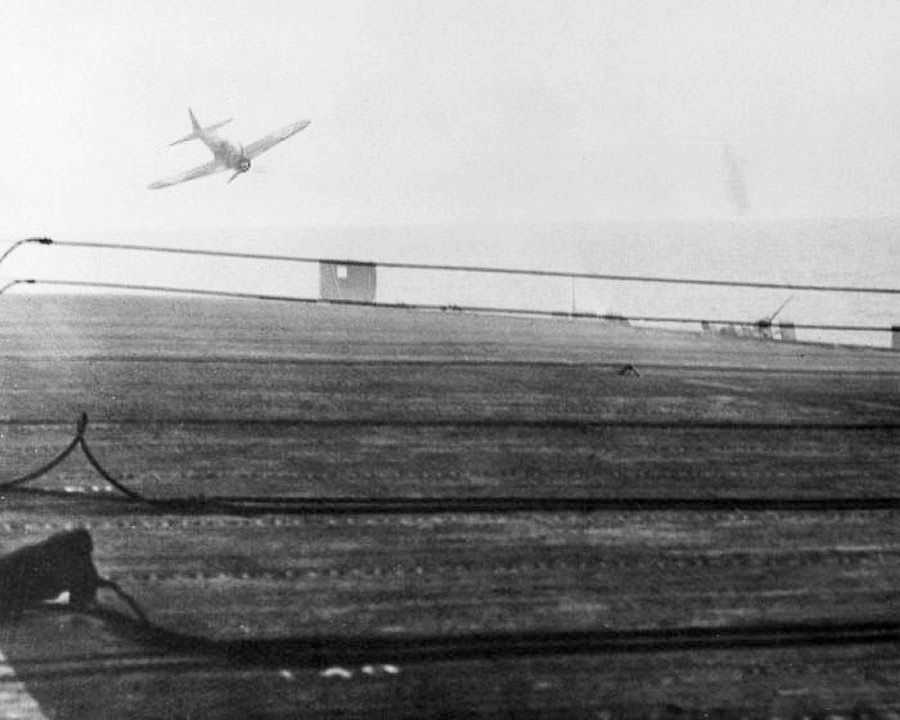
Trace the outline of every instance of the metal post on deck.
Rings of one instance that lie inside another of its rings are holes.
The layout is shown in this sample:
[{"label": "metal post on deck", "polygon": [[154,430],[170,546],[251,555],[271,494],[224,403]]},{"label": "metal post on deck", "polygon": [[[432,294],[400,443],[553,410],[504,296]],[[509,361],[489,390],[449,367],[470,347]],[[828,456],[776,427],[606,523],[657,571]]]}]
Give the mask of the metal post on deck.
[{"label": "metal post on deck", "polygon": [[574,276],[570,277],[571,287],[571,304],[570,319],[572,319],[576,312],[576,303],[575,284],[575,280]]},{"label": "metal post on deck", "polygon": [[891,346],[893,350],[900,350],[900,325],[892,325],[891,330],[892,338],[892,342]]}]

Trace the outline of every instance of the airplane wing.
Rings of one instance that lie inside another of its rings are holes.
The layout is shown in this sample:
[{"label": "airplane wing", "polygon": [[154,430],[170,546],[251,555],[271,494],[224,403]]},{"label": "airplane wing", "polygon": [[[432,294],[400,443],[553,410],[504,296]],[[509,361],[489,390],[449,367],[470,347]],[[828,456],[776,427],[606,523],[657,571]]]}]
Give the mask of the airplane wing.
[{"label": "airplane wing", "polygon": [[219,161],[215,160],[197,167],[175,176],[158,181],[148,185],[149,189],[158,189],[185,182],[208,175],[220,172],[226,169]]},{"label": "airplane wing", "polygon": [[252,159],[304,129],[310,124],[310,120],[302,120],[282,128],[256,141],[249,144],[244,147],[244,154],[247,158]]}]

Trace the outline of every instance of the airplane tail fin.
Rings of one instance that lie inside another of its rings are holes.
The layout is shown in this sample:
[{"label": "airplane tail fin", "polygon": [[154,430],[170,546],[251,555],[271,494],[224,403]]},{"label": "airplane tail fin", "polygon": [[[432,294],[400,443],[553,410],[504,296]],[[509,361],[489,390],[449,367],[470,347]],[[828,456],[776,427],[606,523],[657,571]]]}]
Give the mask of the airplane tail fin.
[{"label": "airplane tail fin", "polygon": [[189,134],[171,143],[170,146],[172,146],[192,140],[198,139],[202,139],[204,134],[211,133],[232,121],[232,117],[206,127],[201,127],[194,114],[191,108],[188,108],[189,115],[192,125],[192,132]]}]

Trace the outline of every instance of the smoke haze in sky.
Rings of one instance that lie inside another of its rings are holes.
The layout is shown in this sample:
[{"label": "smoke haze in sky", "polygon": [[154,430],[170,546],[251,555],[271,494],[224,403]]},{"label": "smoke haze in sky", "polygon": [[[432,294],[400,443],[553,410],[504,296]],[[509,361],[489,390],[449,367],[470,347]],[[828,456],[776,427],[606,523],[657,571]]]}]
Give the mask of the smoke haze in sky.
[{"label": "smoke haze in sky", "polygon": [[[4,41],[0,46],[4,172],[0,181],[6,237],[103,229],[150,230],[465,222],[581,222],[613,218],[723,218],[735,212],[723,182],[721,143],[728,142],[740,158],[755,217],[884,216],[900,212],[900,87],[894,77],[900,62],[900,4],[893,2],[581,1],[558,3],[497,0],[289,3],[267,0],[164,3],[83,1],[4,3]],[[234,115],[222,134],[244,143],[297,118],[310,117],[312,126],[265,156],[230,186],[217,176],[155,193],[145,189],[149,182],[207,161],[209,153],[196,143],[169,149],[166,144],[188,132],[187,105],[207,124]]]}]

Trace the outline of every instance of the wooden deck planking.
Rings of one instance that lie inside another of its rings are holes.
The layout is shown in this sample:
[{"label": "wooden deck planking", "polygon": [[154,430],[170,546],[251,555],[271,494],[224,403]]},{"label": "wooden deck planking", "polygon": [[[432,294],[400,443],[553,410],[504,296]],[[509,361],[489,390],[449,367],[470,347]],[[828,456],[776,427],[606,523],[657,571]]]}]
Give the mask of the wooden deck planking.
[{"label": "wooden deck planking", "polygon": [[[111,471],[147,492],[368,495],[551,494],[820,495],[862,496],[895,493],[900,392],[896,354],[752,342],[609,327],[588,338],[581,323],[352,312],[341,326],[333,309],[242,311],[241,305],[152,300],[143,316],[86,314],[78,303],[42,299],[27,310],[32,324],[2,322],[0,479],[35,466],[68,442],[80,411],[91,414],[88,441]],[[120,581],[163,626],[219,637],[493,630],[713,626],[753,621],[894,616],[900,589],[900,545],[896,512],[633,513],[241,518],[160,515],[141,506],[18,495],[3,500],[0,547],[11,548],[73,525],[92,529],[100,571]],[[87,617],[43,614],[0,631],[0,647],[43,709],[60,717],[292,717],[300,708],[315,716],[432,715],[647,716],[719,710],[756,717],[804,707],[850,714],[852,707],[896,708],[899,659],[896,646],[694,653],[457,663],[403,667],[399,676],[355,674],[349,682],[302,669],[128,669],[124,658],[115,672],[90,664],[106,653],[148,653]],[[678,424],[696,422],[887,424],[884,428],[696,429]],[[74,456],[42,483],[49,487],[101,485],[82,459]],[[523,360],[586,361],[646,363],[640,377],[619,377],[614,366],[527,365]],[[601,421],[673,422],[673,427],[598,427],[582,424]],[[374,319],[378,337],[354,342]],[[415,344],[416,333],[432,333],[440,342]],[[74,656],[73,675],[52,662]],[[472,355],[501,365],[458,364]],[[321,353],[342,362],[314,362]]]}]

